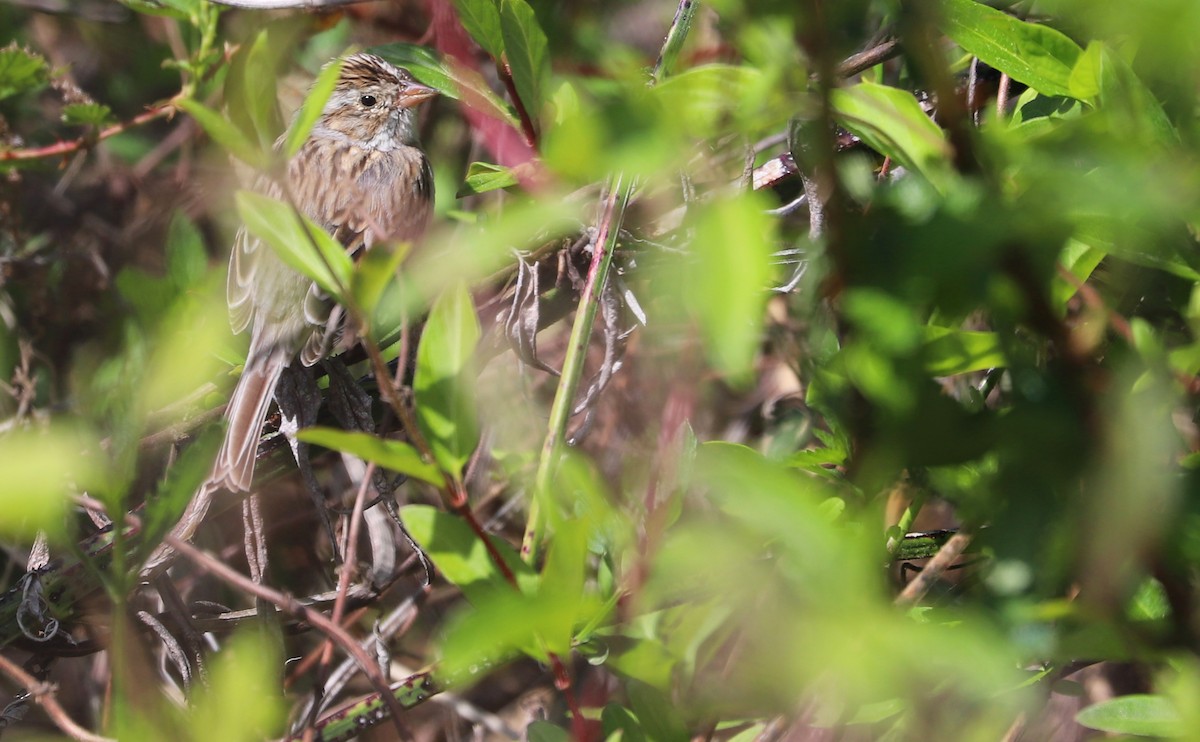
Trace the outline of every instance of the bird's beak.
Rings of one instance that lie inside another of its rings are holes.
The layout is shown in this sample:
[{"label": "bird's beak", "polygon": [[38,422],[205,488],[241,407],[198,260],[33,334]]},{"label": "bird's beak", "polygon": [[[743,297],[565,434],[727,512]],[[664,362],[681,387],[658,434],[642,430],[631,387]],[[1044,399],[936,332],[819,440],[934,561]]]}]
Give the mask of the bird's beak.
[{"label": "bird's beak", "polygon": [[417,105],[424,101],[439,95],[439,91],[433,88],[414,82],[406,85],[404,89],[399,95],[404,107],[412,107]]}]

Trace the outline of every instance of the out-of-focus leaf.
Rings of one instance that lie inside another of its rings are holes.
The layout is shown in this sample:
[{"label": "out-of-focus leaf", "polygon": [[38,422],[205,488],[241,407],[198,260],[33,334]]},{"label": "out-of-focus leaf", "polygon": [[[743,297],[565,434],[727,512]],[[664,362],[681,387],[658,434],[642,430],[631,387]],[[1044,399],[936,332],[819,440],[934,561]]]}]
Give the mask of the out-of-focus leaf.
[{"label": "out-of-focus leaf", "polygon": [[504,49],[504,41],[501,31],[501,13],[497,0],[454,0],[454,6],[465,29],[487,53],[497,60],[501,59]]},{"label": "out-of-focus leaf", "polygon": [[300,430],[296,436],[302,441],[349,453],[387,469],[410,476],[440,487],[445,483],[437,467],[422,460],[418,451],[411,445],[405,442],[381,438],[364,432],[339,430],[330,428],[314,427]]},{"label": "out-of-focus leaf", "polygon": [[548,53],[548,40],[538,21],[533,8],[524,0],[500,0],[500,27],[505,49],[505,56],[512,74],[514,84],[527,112],[536,121],[542,108],[544,91],[549,78],[550,68]]},{"label": "out-of-focus leaf", "polygon": [[932,376],[943,377],[1006,366],[1007,362],[999,336],[991,332],[972,332],[928,325],[925,330],[925,343],[922,350],[922,356],[926,369]]},{"label": "out-of-focus leaf", "polygon": [[37,89],[44,85],[49,75],[48,67],[41,57],[25,51],[14,44],[0,50],[0,100],[7,98],[20,93]]},{"label": "out-of-focus leaf", "polygon": [[327,293],[336,298],[342,296],[343,288],[348,286],[353,272],[353,265],[344,248],[322,229],[284,203],[250,191],[240,191],[234,196],[239,213],[249,232],[267,242],[288,265],[312,279]]},{"label": "out-of-focus leaf", "polygon": [[264,151],[251,141],[231,122],[219,113],[194,100],[181,100],[176,104],[195,119],[209,136],[232,155],[257,169],[265,168],[267,161]]},{"label": "out-of-focus leaf", "polygon": [[165,252],[167,271],[173,285],[178,289],[190,288],[198,283],[207,272],[208,262],[203,238],[192,222],[181,212],[177,212],[169,225]]},{"label": "out-of-focus leaf", "polygon": [[833,91],[831,101],[838,121],[874,149],[922,175],[937,187],[945,189],[948,185],[950,147],[943,132],[922,109],[914,96],[909,92],[892,87],[863,82],[852,87]]},{"label": "out-of-focus leaf", "polygon": [[529,742],[569,742],[572,738],[568,732],[562,728],[546,721],[534,721],[525,729],[526,740]]},{"label": "out-of-focus leaf", "polygon": [[1105,251],[1076,240],[1070,240],[1064,248],[1060,258],[1060,264],[1077,281],[1072,281],[1060,275],[1054,276],[1051,292],[1053,305],[1061,312],[1065,312],[1067,303],[1078,291],[1078,286],[1084,284],[1106,255]]},{"label": "out-of-focus leaf", "polygon": [[295,117],[287,133],[284,151],[289,159],[300,150],[320,116],[335,86],[342,67],[342,60],[335,60],[324,67],[318,76]]},{"label": "out-of-focus leaf", "polygon": [[178,292],[164,316],[158,318],[155,341],[150,346],[150,356],[145,362],[145,377],[136,389],[141,413],[147,416],[172,406],[212,379],[220,372],[221,362],[213,351],[227,341],[231,332],[226,318],[224,282],[215,271],[206,281]]},{"label": "out-of-focus leaf", "polygon": [[[462,590],[468,600],[477,601],[494,592],[512,592],[511,588],[489,556],[485,547],[477,535],[461,518],[426,505],[411,505],[401,508],[401,517],[409,533],[428,555],[444,578]],[[537,582],[537,575],[522,561],[514,548],[498,536],[489,536],[491,541],[524,590],[532,592]]]},{"label": "out-of-focus leaf", "polygon": [[372,318],[386,289],[396,280],[399,267],[411,250],[411,242],[377,244],[361,258],[353,276],[351,288],[357,304],[368,317]]},{"label": "out-of-focus leaf", "polygon": [[1163,696],[1143,694],[1135,694],[1118,697],[1092,705],[1080,711],[1076,716],[1076,721],[1086,727],[1105,732],[1157,737],[1182,737],[1186,731],[1182,726],[1180,713],[1169,699]]},{"label": "out-of-focus leaf", "polygon": [[43,430],[18,430],[0,437],[0,460],[3,464],[3,475],[0,479],[0,531],[6,538],[29,540],[40,530],[56,541],[64,532],[70,495],[81,493],[100,483],[103,475],[105,456],[97,439],[81,429],[58,426]]},{"label": "out-of-focus leaf", "polygon": [[632,708],[645,732],[650,739],[666,742],[683,742],[691,737],[681,715],[675,705],[662,690],[638,681],[630,681],[626,687]]},{"label": "out-of-focus leaf", "polygon": [[99,127],[113,120],[112,111],[108,106],[96,103],[80,104],[80,103],[68,105],[64,108],[62,116],[64,123],[71,125]]},{"label": "out-of-focus leaf", "polygon": [[1076,90],[1071,83],[1072,73],[1083,51],[1077,44],[1064,34],[1050,27],[1023,21],[974,0],[942,0],[942,31],[960,46],[989,65],[1044,94],[1074,97]]},{"label": "out-of-focus leaf", "polygon": [[734,381],[747,381],[761,339],[761,328],[771,270],[772,232],[777,223],[765,214],[765,207],[756,194],[747,194],[738,198],[714,202],[704,209],[696,223],[694,245],[695,263],[689,266],[691,275],[685,290],[685,302],[699,322],[709,360],[717,370]]},{"label": "out-of-focus leaf", "polygon": [[519,182],[512,170],[501,166],[483,162],[472,162],[469,167],[463,186],[456,195],[456,199],[483,193],[494,190],[516,186]]},{"label": "out-of-focus leaf", "polygon": [[433,451],[436,460],[443,470],[458,478],[478,442],[478,423],[473,402],[474,368],[471,360],[480,335],[480,330],[471,296],[464,284],[460,283],[443,292],[432,308],[419,345],[413,385],[416,402],[417,422]]},{"label": "out-of-focus leaf", "polygon": [[236,635],[219,653],[209,671],[209,681],[193,703],[191,728],[197,739],[224,740],[230,742],[247,742],[280,736],[285,716],[282,698],[278,692],[278,674],[281,660],[270,643],[264,642],[257,628],[249,628]]},{"label": "out-of-focus leaf", "polygon": [[714,135],[717,126],[732,116],[740,115],[739,107],[743,105],[748,90],[763,80],[763,74],[754,68],[722,64],[710,64],[687,70],[670,78],[649,91],[651,99],[658,101],[673,126],[678,126],[693,136],[708,137]]},{"label": "out-of-focus leaf", "polygon": [[608,740],[613,739],[615,734],[619,733],[621,742],[646,742],[647,738],[637,718],[627,709],[615,703],[607,704],[601,714],[601,720],[603,732],[603,739]]}]

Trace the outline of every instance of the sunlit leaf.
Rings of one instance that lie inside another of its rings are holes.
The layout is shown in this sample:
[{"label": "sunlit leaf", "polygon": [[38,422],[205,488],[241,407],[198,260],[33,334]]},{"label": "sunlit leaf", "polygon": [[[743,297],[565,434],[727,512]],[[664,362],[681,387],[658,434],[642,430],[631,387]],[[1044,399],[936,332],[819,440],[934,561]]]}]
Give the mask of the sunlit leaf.
[{"label": "sunlit leaf", "polygon": [[1158,737],[1178,737],[1184,734],[1180,713],[1167,697],[1145,694],[1134,694],[1119,697],[1097,703],[1081,710],[1076,716],[1076,722],[1091,729],[1118,734],[1128,734]]},{"label": "sunlit leaf", "polygon": [[1000,337],[995,333],[965,331],[933,326],[925,327],[925,343],[922,349],[922,356],[926,370],[933,376],[942,377],[1007,366]]},{"label": "sunlit leaf", "polygon": [[519,182],[512,170],[501,166],[483,162],[474,162],[470,164],[462,187],[455,197],[460,198],[479,194],[494,190],[516,186]]},{"label": "sunlit leaf", "polygon": [[283,699],[277,690],[281,661],[269,642],[264,642],[257,628],[248,628],[236,635],[224,646],[210,668],[208,682],[193,701],[192,724],[196,739],[218,739],[233,742],[256,740],[279,736],[285,717]]},{"label": "sunlit leaf", "polygon": [[[478,600],[491,593],[514,591],[490,557],[485,546],[470,526],[459,517],[426,505],[409,505],[401,508],[401,517],[409,533],[429,556],[441,575],[452,584],[461,589],[469,600]],[[491,541],[507,566],[517,577],[524,589],[533,590],[537,576],[521,559],[514,548],[498,536],[490,536]]]},{"label": "sunlit leaf", "polygon": [[240,129],[219,113],[196,101],[186,99],[178,101],[177,105],[194,118],[211,138],[232,155],[255,168],[265,168],[268,158],[261,148],[245,136]]},{"label": "sunlit leaf", "polygon": [[478,423],[473,401],[474,375],[475,371],[472,359],[480,330],[471,296],[463,283],[445,291],[435,303],[424,328],[418,350],[413,386],[416,402],[417,422],[432,449],[438,464],[453,476],[458,477],[478,442]]},{"label": "sunlit leaf", "polygon": [[696,223],[694,249],[696,258],[685,293],[685,301],[699,322],[710,362],[720,372],[735,381],[747,379],[760,342],[761,328],[771,270],[772,232],[776,223],[766,215],[760,199],[748,195],[734,199],[714,202],[704,209]]},{"label": "sunlit leaf", "polygon": [[1048,95],[1074,96],[1075,92],[1071,83],[1072,74],[1082,52],[1079,46],[1063,33],[1047,26],[1023,21],[974,0],[942,0],[942,25],[944,32],[964,49],[1012,78]]},{"label": "sunlit leaf", "polygon": [[337,298],[349,283],[353,270],[353,265],[344,248],[322,229],[284,203],[250,191],[239,191],[235,198],[239,213],[249,232],[268,243],[285,263],[313,280],[328,294]]},{"label": "sunlit leaf", "polygon": [[547,38],[539,23],[532,7],[524,0],[500,0],[500,26],[505,48],[505,57],[512,74],[514,84],[527,112],[536,121],[543,103],[544,90],[548,81],[550,70]]},{"label": "sunlit leaf", "polygon": [[460,20],[467,31],[485,51],[498,61],[504,52],[504,41],[501,34],[501,20],[498,0],[455,0],[454,5]]},{"label": "sunlit leaf", "polygon": [[97,439],[83,429],[57,425],[45,430],[19,430],[0,436],[0,461],[4,462],[4,476],[0,478],[0,531],[5,537],[27,541],[40,531],[57,540],[65,531],[70,495],[81,494],[102,481],[106,458]]},{"label": "sunlit leaf", "polygon": [[397,42],[381,46],[371,47],[366,51],[377,55],[391,63],[408,70],[419,82],[439,90],[442,94],[454,98],[459,98],[458,87],[453,77],[437,54],[428,47]]},{"label": "sunlit leaf", "polygon": [[286,135],[284,150],[287,158],[291,158],[300,150],[320,116],[336,84],[342,68],[342,60],[337,60],[325,66],[317,78],[296,115]]},{"label": "sunlit leaf", "polygon": [[411,445],[401,441],[386,439],[365,432],[339,430],[330,428],[313,427],[300,430],[296,436],[302,441],[351,454],[366,461],[373,462],[386,469],[411,476],[439,487],[445,483],[439,468],[423,461],[418,451]]},{"label": "sunlit leaf", "polygon": [[950,148],[943,132],[922,109],[915,97],[910,92],[891,87],[864,82],[851,87],[833,91],[831,99],[838,121],[875,150],[922,174],[936,186],[947,187]]}]

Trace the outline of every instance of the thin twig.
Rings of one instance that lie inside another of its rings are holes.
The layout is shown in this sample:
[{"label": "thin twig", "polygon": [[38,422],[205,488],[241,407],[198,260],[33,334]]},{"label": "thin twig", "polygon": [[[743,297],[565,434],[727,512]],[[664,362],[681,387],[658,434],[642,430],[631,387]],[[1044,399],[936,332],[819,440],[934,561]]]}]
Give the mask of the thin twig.
[{"label": "thin twig", "polygon": [[378,667],[357,642],[344,630],[325,615],[302,604],[293,597],[255,583],[210,554],[173,535],[168,535],[165,542],[179,554],[186,558],[202,571],[213,575],[236,589],[271,602],[285,612],[321,631],[344,651],[353,656],[363,672],[387,705],[395,728],[402,739],[413,739],[401,718],[403,708],[393,695],[386,679]]},{"label": "thin twig", "polygon": [[114,742],[116,741],[93,733],[74,722],[58,702],[54,694],[55,685],[41,682],[5,656],[0,655],[0,671],[8,676],[25,688],[26,692],[44,709],[46,713],[62,732],[74,739],[84,742]]},{"label": "thin twig", "polygon": [[163,117],[172,115],[176,111],[173,100],[136,116],[128,121],[110,126],[93,135],[86,135],[77,139],[59,142],[41,147],[12,150],[0,150],[0,162],[40,159],[70,154],[89,148],[99,142],[138,126]]}]

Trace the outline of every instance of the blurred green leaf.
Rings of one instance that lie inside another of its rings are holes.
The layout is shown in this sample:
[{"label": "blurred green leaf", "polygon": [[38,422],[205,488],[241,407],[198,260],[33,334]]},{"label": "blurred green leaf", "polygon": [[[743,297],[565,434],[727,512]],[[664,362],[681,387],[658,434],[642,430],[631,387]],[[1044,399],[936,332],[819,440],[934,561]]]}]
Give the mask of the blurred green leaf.
[{"label": "blurred green leaf", "polygon": [[439,468],[423,461],[418,451],[411,445],[401,441],[386,439],[368,433],[317,427],[301,429],[296,435],[300,440],[335,450],[347,452],[366,461],[373,462],[386,469],[407,475],[439,487],[445,484]]},{"label": "blurred green leaf", "polygon": [[195,119],[210,137],[230,154],[257,169],[265,169],[268,159],[263,150],[245,136],[242,131],[219,113],[208,108],[195,100],[179,100],[177,105]]},{"label": "blurred green leaf", "polygon": [[208,272],[208,261],[203,238],[199,231],[183,212],[177,211],[171,221],[168,230],[165,253],[168,276],[175,287],[180,290],[190,288],[198,284]]},{"label": "blurred green leaf", "polygon": [[926,336],[922,356],[926,369],[933,377],[944,377],[1007,366],[1007,362],[1000,337],[993,332],[973,332],[933,326],[927,326],[925,332]]},{"label": "blurred green leaf", "polygon": [[565,730],[547,721],[534,721],[526,728],[525,733],[527,742],[569,742],[572,738],[570,734]]},{"label": "blurred green leaf", "polygon": [[1025,22],[973,0],[942,0],[942,30],[961,47],[984,62],[1046,95],[1073,96],[1077,90],[1072,87],[1072,73],[1083,52],[1069,37],[1048,26]]},{"label": "blurred green leaf", "polygon": [[[495,592],[516,594],[491,559],[477,534],[459,517],[426,505],[409,505],[401,508],[401,516],[409,533],[428,555],[444,578],[463,591],[468,600],[476,602]],[[534,591],[538,576],[520,558],[516,550],[498,536],[488,536],[524,590]]]},{"label": "blurred green leaf", "polygon": [[531,118],[536,122],[543,106],[545,89],[550,75],[550,64],[548,54],[548,41],[532,7],[524,0],[500,0],[500,27],[505,49],[505,56],[518,94]]},{"label": "blurred green leaf", "polygon": [[1118,734],[1128,734],[1157,737],[1184,737],[1186,731],[1181,724],[1181,716],[1171,701],[1164,696],[1140,694],[1119,697],[1094,704],[1080,711],[1076,716],[1076,722],[1090,729]]},{"label": "blurred green leaf", "polygon": [[490,56],[497,61],[501,59],[504,51],[504,42],[501,32],[501,15],[498,0],[454,0],[454,6],[465,29]]},{"label": "blurred green leaf", "polygon": [[831,95],[831,102],[838,121],[874,149],[922,175],[937,187],[944,189],[950,186],[949,167],[950,147],[943,132],[922,109],[914,96],[909,92],[891,87],[862,82],[852,87],[834,90]]},{"label": "blurred green leaf", "polygon": [[0,461],[4,462],[4,476],[0,478],[0,532],[5,538],[29,541],[39,532],[45,532],[55,543],[64,536],[71,496],[102,485],[107,459],[100,446],[100,441],[83,428],[58,425],[44,430],[18,429],[0,437]]},{"label": "blurred green leaf", "polygon": [[683,742],[692,736],[673,702],[663,691],[652,686],[632,679],[625,685],[633,711],[649,739],[664,742]]},{"label": "blurred green leaf", "polygon": [[400,266],[411,250],[411,243],[377,243],[360,258],[352,279],[351,290],[357,305],[368,318],[373,318],[384,293],[397,279],[397,272]]},{"label": "blurred green leaf", "polygon": [[49,76],[49,70],[44,59],[12,44],[0,50],[0,100],[25,92],[36,90],[45,84]]},{"label": "blurred green leaf", "polygon": [[290,159],[300,150],[320,116],[336,84],[342,68],[342,60],[338,59],[326,65],[319,74],[287,132],[284,150],[286,158]]},{"label": "blurred green leaf", "polygon": [[456,195],[456,199],[483,193],[494,190],[512,187],[518,185],[518,180],[510,169],[501,166],[483,162],[471,162],[462,187]]},{"label": "blurred green leaf", "polygon": [[269,642],[264,642],[259,628],[249,628],[241,631],[233,637],[214,660],[209,670],[209,681],[193,700],[191,727],[197,740],[205,739],[237,742],[276,737],[282,732],[286,713],[278,688],[282,662]]},{"label": "blurred green leaf", "polygon": [[455,479],[459,478],[478,441],[478,425],[473,394],[475,369],[471,359],[481,333],[471,297],[464,284],[460,283],[446,290],[434,304],[421,336],[413,382],[417,422],[432,449],[438,464]]},{"label": "blurred green leaf", "polygon": [[65,105],[62,116],[64,123],[70,125],[99,127],[112,121],[113,117],[111,110],[108,106],[96,103],[80,104]]},{"label": "blurred green leaf", "polygon": [[341,297],[353,274],[353,264],[343,247],[325,231],[295,211],[287,204],[251,191],[240,191],[234,196],[238,211],[249,232],[271,246],[285,263],[315,281],[326,293],[335,298]]},{"label": "blurred green leaf", "polygon": [[685,302],[698,321],[710,361],[717,370],[734,382],[743,383],[748,380],[761,340],[762,324],[771,272],[771,253],[773,249],[773,232],[777,223],[765,214],[765,205],[757,194],[745,194],[736,198],[716,201],[707,206],[696,221],[693,248],[696,260],[689,268],[690,275],[685,288]]}]

